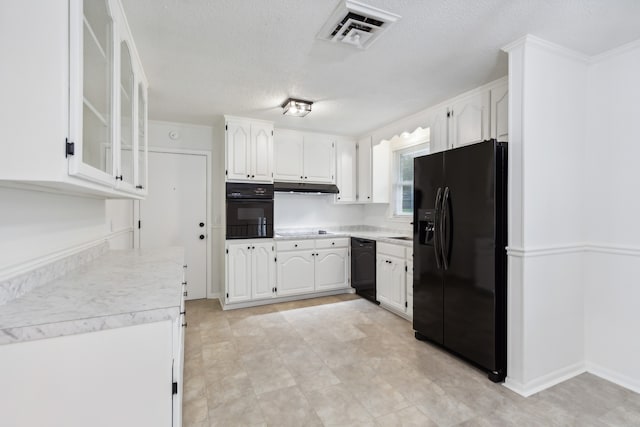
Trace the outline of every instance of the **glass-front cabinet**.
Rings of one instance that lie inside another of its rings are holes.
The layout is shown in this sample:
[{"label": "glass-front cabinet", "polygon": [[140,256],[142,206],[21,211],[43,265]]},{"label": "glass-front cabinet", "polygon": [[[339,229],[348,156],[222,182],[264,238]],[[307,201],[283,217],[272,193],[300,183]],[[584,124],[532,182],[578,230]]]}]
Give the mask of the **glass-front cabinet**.
[{"label": "glass-front cabinet", "polygon": [[143,198],[147,191],[147,140],[148,84],[120,0],[41,0],[4,2],[0,1],[0,15],[12,18],[1,20],[0,39],[11,42],[0,43],[0,56],[9,67],[0,66],[0,111],[2,115],[4,150],[0,158],[0,186],[30,188],[40,191],[60,192],[83,196],[109,198]]},{"label": "glass-front cabinet", "polygon": [[96,183],[106,185],[120,192],[142,195],[146,194],[146,137],[147,117],[146,80],[120,3],[116,0],[71,0],[70,15],[70,64],[70,141],[74,146],[67,152],[69,175]]}]

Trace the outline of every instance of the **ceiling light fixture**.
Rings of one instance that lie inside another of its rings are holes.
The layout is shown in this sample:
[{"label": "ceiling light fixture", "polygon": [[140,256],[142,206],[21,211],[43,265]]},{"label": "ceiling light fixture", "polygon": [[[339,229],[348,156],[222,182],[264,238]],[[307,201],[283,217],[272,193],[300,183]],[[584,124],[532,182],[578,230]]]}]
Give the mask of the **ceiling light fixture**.
[{"label": "ceiling light fixture", "polygon": [[303,117],[307,115],[311,110],[313,102],[304,100],[289,98],[280,106],[283,108],[283,115],[287,115],[299,117]]}]

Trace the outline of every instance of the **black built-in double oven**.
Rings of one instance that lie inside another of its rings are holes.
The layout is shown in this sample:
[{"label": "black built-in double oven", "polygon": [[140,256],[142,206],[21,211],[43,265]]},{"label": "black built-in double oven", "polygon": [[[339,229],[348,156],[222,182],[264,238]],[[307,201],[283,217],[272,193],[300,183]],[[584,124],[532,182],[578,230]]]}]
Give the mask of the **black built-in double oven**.
[{"label": "black built-in double oven", "polygon": [[269,238],[273,238],[274,196],[274,184],[237,183],[226,183],[226,239]]}]

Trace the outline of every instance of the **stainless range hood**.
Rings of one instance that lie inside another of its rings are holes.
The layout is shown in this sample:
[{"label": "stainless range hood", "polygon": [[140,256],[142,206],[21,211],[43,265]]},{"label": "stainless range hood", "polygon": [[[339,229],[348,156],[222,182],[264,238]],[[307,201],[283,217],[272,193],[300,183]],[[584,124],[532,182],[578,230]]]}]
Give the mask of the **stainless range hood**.
[{"label": "stainless range hood", "polygon": [[285,182],[279,182],[275,181],[274,184],[274,192],[302,193],[321,194],[338,194],[339,192],[338,187],[334,184],[317,184],[307,183]]}]

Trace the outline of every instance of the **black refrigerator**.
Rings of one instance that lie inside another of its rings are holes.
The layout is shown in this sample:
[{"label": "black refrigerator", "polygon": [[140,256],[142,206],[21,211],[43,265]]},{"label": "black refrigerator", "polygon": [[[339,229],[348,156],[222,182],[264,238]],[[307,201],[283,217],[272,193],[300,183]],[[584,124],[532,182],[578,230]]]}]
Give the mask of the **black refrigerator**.
[{"label": "black refrigerator", "polygon": [[414,311],[413,326],[416,338],[433,342],[488,372],[489,379],[495,382],[503,381],[506,375],[506,255],[507,233],[507,143],[490,140],[484,142],[415,158],[414,163]]}]

